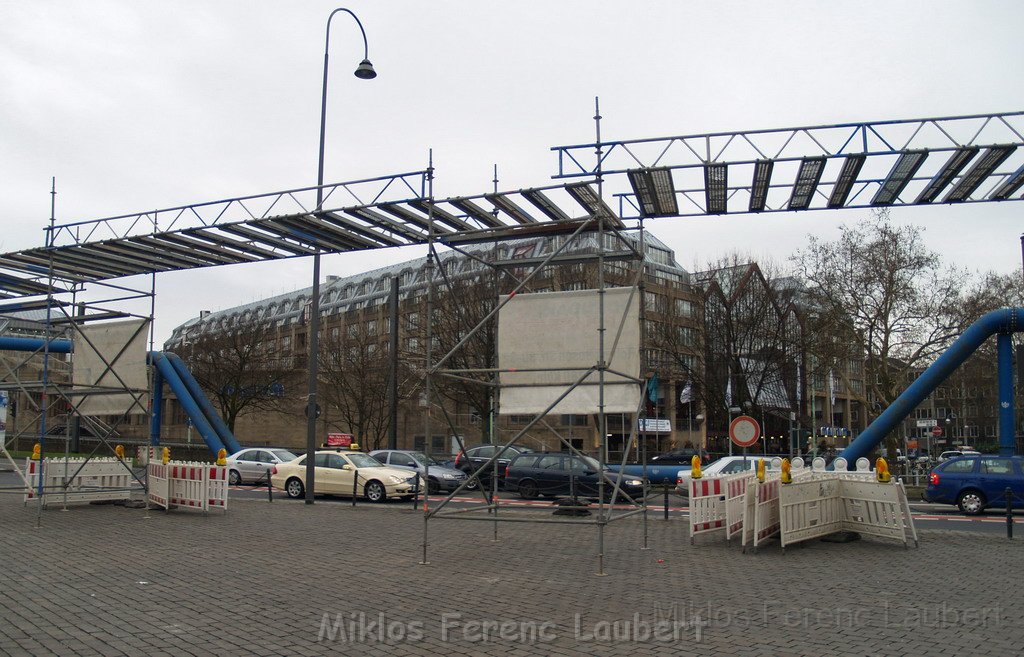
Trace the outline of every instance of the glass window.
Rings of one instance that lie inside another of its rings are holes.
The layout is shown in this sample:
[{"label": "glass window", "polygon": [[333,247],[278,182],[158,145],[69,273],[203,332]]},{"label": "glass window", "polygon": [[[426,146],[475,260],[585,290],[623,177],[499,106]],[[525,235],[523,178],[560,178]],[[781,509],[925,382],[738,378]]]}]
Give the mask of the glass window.
[{"label": "glass window", "polygon": [[535,467],[539,469],[550,470],[556,470],[561,468],[561,456],[549,455],[547,456],[543,456],[538,459]]},{"label": "glass window", "polygon": [[980,460],[981,462],[981,473],[986,474],[1007,475],[1012,474],[1012,468],[1010,460],[997,458],[984,458]]},{"label": "glass window", "polygon": [[337,454],[326,454],[326,467],[337,469],[343,469],[341,468],[348,463],[344,460],[341,456]]},{"label": "glass window", "polygon": [[392,465],[413,467],[415,464],[413,458],[406,454],[394,452],[390,453],[389,463]]},{"label": "glass window", "polygon": [[494,455],[495,451],[495,446],[482,446],[469,451],[471,456],[477,458],[489,458]]},{"label": "glass window", "polygon": [[941,470],[946,473],[967,473],[972,472],[977,461],[977,459],[964,459],[960,460],[952,461]]}]

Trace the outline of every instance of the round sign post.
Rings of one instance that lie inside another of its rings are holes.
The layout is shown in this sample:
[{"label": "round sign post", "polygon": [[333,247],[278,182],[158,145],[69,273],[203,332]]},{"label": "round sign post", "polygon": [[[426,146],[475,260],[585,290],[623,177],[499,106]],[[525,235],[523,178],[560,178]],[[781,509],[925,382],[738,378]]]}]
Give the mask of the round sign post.
[{"label": "round sign post", "polygon": [[737,446],[746,448],[755,444],[759,439],[761,435],[761,428],[757,420],[749,416],[741,415],[732,420],[729,429],[729,435],[732,442]]},{"label": "round sign post", "polygon": [[932,428],[931,432],[933,437],[941,437],[943,434],[943,429],[941,426],[937,425]]}]

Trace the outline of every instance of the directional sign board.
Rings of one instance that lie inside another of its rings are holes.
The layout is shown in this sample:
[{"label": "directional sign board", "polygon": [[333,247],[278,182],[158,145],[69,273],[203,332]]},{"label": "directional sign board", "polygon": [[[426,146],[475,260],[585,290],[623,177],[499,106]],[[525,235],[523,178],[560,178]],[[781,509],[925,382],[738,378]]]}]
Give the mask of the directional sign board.
[{"label": "directional sign board", "polygon": [[729,432],[730,438],[735,445],[742,447],[749,447],[755,444],[761,436],[761,429],[758,423],[754,418],[747,416],[738,416],[730,423]]}]

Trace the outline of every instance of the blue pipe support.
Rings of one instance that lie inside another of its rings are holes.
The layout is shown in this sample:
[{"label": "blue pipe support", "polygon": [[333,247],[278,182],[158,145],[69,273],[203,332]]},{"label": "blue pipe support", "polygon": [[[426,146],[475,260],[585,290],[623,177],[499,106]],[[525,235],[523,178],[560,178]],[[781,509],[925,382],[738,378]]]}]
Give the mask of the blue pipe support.
[{"label": "blue pipe support", "polygon": [[[849,445],[840,454],[850,464],[854,464],[858,458],[866,456],[936,388],[980,346],[989,336],[1006,334],[1008,343],[1009,333],[1024,331],[1024,308],[1005,308],[985,314],[965,330],[963,334],[930,366],[877,418]],[[1013,453],[1013,397],[1012,374],[1009,362],[1005,363],[1000,351],[999,367],[1000,395],[1000,453],[1009,448],[1009,453]]]},{"label": "blue pipe support", "polygon": [[169,360],[162,352],[150,352],[151,359],[177,397],[180,404],[199,432],[204,441],[214,454],[218,453],[224,446],[219,437],[194,399]]},{"label": "blue pipe support", "polygon": [[1008,332],[997,335],[998,365],[999,434],[999,452],[1001,456],[1012,456],[1015,451],[1015,422],[1014,391],[1012,369],[1013,361],[1011,336]]},{"label": "blue pipe support", "polygon": [[171,364],[182,381],[220,439],[227,449],[229,454],[233,454],[241,450],[241,447],[231,432],[221,418],[183,361],[177,355],[170,352],[163,352],[167,359]]},{"label": "blue pipe support", "polygon": [[[153,367],[153,388],[151,400],[152,405],[150,431],[150,444],[155,446],[160,444],[160,439],[162,420],[164,378],[158,367]],[[151,356],[151,361],[155,359]]]}]

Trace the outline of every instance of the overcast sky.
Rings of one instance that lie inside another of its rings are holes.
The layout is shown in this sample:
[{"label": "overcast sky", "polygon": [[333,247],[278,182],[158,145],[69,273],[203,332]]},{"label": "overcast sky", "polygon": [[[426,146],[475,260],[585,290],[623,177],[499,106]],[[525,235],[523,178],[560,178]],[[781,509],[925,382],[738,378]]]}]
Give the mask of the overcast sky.
[{"label": "overcast sky", "polygon": [[[343,181],[423,169],[433,148],[437,198],[489,192],[496,163],[502,190],[548,185],[557,165],[551,146],[594,141],[594,98],[601,97],[602,137],[606,140],[1023,110],[1024,4],[1013,0],[945,2],[587,2],[436,0],[352,3],[365,28],[378,79],[362,82],[351,75],[363,52],[358,26],[345,14],[333,20],[325,181]],[[334,3],[245,1],[143,3],[126,1],[0,2],[0,252],[42,246],[50,211],[50,180],[56,176],[58,223],[313,185],[316,175],[324,27]],[[781,262],[812,233],[833,239],[839,225],[863,219],[867,211],[848,211],[655,220],[648,225],[691,270],[733,249]],[[927,243],[950,264],[1005,273],[1020,270],[1024,203],[989,203],[958,207],[893,209],[894,220],[926,226]],[[202,309],[218,310],[309,285],[309,258],[160,275],[157,279],[157,341]],[[421,249],[325,257],[323,274],[344,275],[421,255]]]}]

